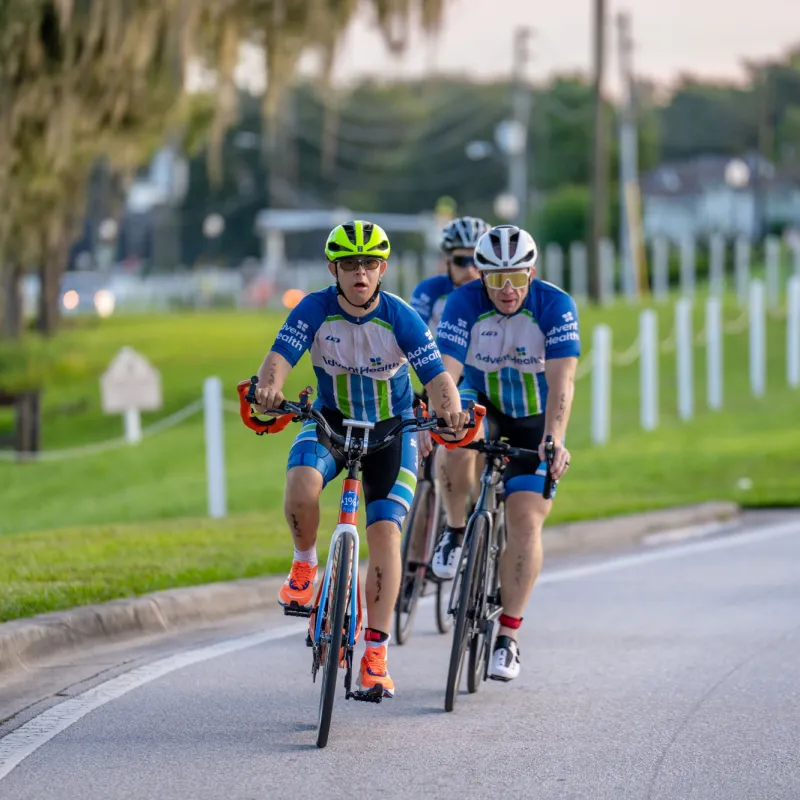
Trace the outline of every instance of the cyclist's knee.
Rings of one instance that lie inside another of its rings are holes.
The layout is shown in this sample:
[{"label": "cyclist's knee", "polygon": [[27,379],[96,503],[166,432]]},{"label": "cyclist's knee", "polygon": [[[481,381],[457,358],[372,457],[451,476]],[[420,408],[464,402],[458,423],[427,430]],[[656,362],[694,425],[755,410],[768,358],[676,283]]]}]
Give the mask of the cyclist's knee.
[{"label": "cyclist's knee", "polygon": [[458,448],[454,450],[443,450],[438,465],[439,472],[446,485],[450,485],[452,490],[465,492],[469,490],[473,484],[475,472],[475,452]]},{"label": "cyclist's knee", "polygon": [[[543,525],[550,511],[552,501],[545,500],[541,494],[541,489],[537,491],[530,489],[519,488],[511,493],[507,488],[506,509],[509,526],[509,533],[519,530],[526,532],[526,537],[532,533],[534,537],[540,537]],[[510,483],[517,482],[517,486],[521,487],[523,479],[534,476],[518,476],[511,479]]]},{"label": "cyclist's knee", "polygon": [[315,468],[307,466],[297,466],[289,469],[287,473],[284,500],[286,510],[295,510],[316,507],[319,501],[319,497],[323,487],[323,475]]}]

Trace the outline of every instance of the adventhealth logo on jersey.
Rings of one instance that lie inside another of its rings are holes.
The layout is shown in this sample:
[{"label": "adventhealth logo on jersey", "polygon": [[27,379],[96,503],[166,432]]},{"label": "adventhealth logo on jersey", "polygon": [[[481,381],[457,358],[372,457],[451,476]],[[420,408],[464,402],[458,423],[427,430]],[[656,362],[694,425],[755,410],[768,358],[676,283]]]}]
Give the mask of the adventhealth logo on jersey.
[{"label": "adventhealth logo on jersey", "polygon": [[574,316],[571,311],[568,312],[562,315],[562,319],[563,318],[565,322],[571,322],[574,320]]},{"label": "adventhealth logo on jersey", "polygon": [[571,312],[561,316],[566,320],[569,318],[563,325],[555,326],[548,331],[546,335],[546,345],[550,345],[572,341],[580,341],[580,337],[578,331],[578,323]]},{"label": "adventhealth logo on jersey", "polygon": [[491,330],[481,331],[481,336],[488,337],[495,337],[499,335],[497,331]]},{"label": "adventhealth logo on jersey", "polygon": [[516,353],[517,357],[525,357],[526,355],[526,348],[524,347],[517,347],[516,349]]},{"label": "adventhealth logo on jersey", "polygon": [[297,320],[294,327],[287,322],[283,325],[277,335],[277,339],[283,341],[291,347],[302,350],[306,347],[308,340],[308,324],[301,320]]},{"label": "adventhealth logo on jersey", "polygon": [[337,360],[323,355],[323,361],[328,366],[343,370],[349,373],[362,375],[367,374],[389,372],[393,371],[400,366],[400,362],[395,362],[383,364],[381,358],[370,358],[370,366],[352,367],[342,364]]},{"label": "adventhealth logo on jersey", "polygon": [[337,337],[330,335],[329,335],[325,337],[326,341],[330,341],[336,343],[340,343],[341,339]]},{"label": "adventhealth logo on jersey", "polygon": [[502,365],[508,362],[509,363],[520,365],[529,365],[541,363],[545,360],[539,356],[526,356],[526,348],[515,348],[515,353],[509,353],[498,356],[485,355],[481,353],[476,353],[474,357],[477,361],[488,364],[497,365]]},{"label": "adventhealth logo on jersey", "polygon": [[[429,340],[428,344],[419,347],[415,350],[408,353],[408,357],[415,369],[433,361],[440,359],[441,355],[435,342]],[[428,338],[432,338],[428,330]]]},{"label": "adventhealth logo on jersey", "polygon": [[458,325],[445,321],[440,322],[437,335],[444,340],[453,342],[453,343],[463,347],[467,347],[467,325],[466,321],[459,319]]}]

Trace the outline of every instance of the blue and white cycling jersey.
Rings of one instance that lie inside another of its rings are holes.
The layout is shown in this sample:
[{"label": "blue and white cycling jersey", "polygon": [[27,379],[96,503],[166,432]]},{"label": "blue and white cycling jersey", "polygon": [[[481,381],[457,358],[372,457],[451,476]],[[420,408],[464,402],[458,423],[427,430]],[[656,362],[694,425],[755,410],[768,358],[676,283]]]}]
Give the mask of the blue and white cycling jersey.
[{"label": "blue and white cycling jersey", "polygon": [[436,332],[447,298],[456,288],[449,275],[436,275],[420,282],[414,291],[410,300],[410,304],[417,312],[433,333]]},{"label": "blue and white cycling jersey", "polygon": [[424,385],[444,371],[440,354],[432,335],[415,311],[400,298],[382,291],[378,307],[366,316],[354,317],[345,312],[338,303],[336,286],[332,286],[308,295],[294,308],[278,333],[272,348],[294,366],[306,350],[310,348],[311,361],[318,380],[318,404],[341,411],[348,418],[377,422],[411,411],[414,396],[409,373],[409,363]]},{"label": "blue and white cycling jersey", "polygon": [[544,372],[546,360],[580,355],[580,340],[577,308],[571,296],[554,285],[534,279],[522,308],[513,315],[507,316],[499,313],[489,299],[479,279],[456,289],[448,298],[437,332],[437,343],[442,354],[453,357],[464,365],[464,388],[482,392],[497,409],[509,416],[517,418],[543,413],[546,407],[547,384]]}]

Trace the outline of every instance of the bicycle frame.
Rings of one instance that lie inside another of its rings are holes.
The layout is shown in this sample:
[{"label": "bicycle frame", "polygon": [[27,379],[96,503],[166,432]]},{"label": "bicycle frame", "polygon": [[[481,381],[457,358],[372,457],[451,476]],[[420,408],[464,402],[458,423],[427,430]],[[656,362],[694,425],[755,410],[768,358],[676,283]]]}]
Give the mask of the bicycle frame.
[{"label": "bicycle frame", "polygon": [[[331,578],[332,566],[332,557],[339,539],[346,533],[350,533],[354,539],[354,547],[350,570],[350,588],[349,592],[350,620],[348,635],[348,647],[355,647],[356,633],[362,623],[362,610],[359,568],[359,536],[357,526],[361,481],[357,478],[360,461],[360,457],[348,466],[348,475],[343,482],[338,523],[332,535],[328,558],[323,579],[319,588],[315,605],[319,609],[320,599],[327,596]],[[318,646],[322,633],[323,614],[317,612],[312,640],[314,648]],[[348,440],[351,435],[350,423],[361,426],[366,424],[346,419]],[[352,586],[357,587],[354,593]]]}]

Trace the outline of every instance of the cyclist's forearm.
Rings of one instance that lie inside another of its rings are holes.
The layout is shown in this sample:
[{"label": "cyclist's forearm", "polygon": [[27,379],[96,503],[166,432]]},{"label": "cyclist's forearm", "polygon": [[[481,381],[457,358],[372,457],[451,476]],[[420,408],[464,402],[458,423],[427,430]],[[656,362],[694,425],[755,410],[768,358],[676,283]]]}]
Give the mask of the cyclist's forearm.
[{"label": "cyclist's forearm", "polygon": [[577,359],[569,358],[546,362],[546,376],[548,387],[548,393],[544,429],[545,435],[551,434],[557,442],[563,442],[571,412],[574,395],[574,381]]},{"label": "cyclist's forearm", "polygon": [[440,407],[437,403],[436,389],[431,389],[437,380],[441,379],[445,382],[438,384],[441,386],[449,385],[446,381],[445,375],[449,375],[456,389],[454,396],[457,402],[446,409],[442,408],[443,411],[457,410],[460,402],[458,394],[457,385],[463,371],[463,364],[456,359],[447,355],[443,355],[442,358],[446,371],[435,378],[425,387],[428,392],[430,409],[431,413]]},{"label": "cyclist's forearm", "polygon": [[258,371],[259,388],[270,389],[274,391],[282,391],[286,379],[292,367],[289,361],[281,355],[274,351],[270,351],[266,356],[261,366]]},{"label": "cyclist's forearm", "polygon": [[441,413],[460,410],[460,401],[457,386],[451,375],[447,372],[442,372],[431,380],[425,387],[428,393],[432,413]]}]

